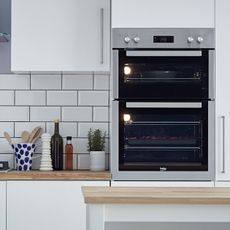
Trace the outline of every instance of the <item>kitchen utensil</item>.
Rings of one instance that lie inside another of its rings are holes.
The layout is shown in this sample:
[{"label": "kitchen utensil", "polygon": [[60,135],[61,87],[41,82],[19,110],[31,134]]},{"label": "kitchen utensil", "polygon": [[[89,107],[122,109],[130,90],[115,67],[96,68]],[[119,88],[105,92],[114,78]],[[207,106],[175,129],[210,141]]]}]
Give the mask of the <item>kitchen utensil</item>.
[{"label": "kitchen utensil", "polygon": [[4,136],[9,143],[11,145],[12,145],[12,141],[11,137],[8,132],[4,132]]},{"label": "kitchen utensil", "polygon": [[41,127],[37,126],[39,127],[35,127],[30,134],[28,141],[28,143],[32,143],[32,141],[34,138],[39,129],[41,129]]},{"label": "kitchen utensil", "polygon": [[43,131],[41,127],[36,131],[36,133],[35,133],[33,138],[31,142],[32,143],[34,143],[40,138]]},{"label": "kitchen utensil", "polygon": [[29,139],[30,135],[28,131],[23,131],[21,135],[21,138],[23,143],[27,143]]}]

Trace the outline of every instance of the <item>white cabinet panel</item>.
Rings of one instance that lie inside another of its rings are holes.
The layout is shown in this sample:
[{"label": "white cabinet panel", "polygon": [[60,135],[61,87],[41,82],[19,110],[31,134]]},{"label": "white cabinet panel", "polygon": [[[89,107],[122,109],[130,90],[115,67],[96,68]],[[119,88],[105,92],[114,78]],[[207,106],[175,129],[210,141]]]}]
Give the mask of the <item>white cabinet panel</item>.
[{"label": "white cabinet panel", "polygon": [[221,181],[230,181],[230,105],[229,101],[230,95],[230,88],[229,65],[229,61],[230,45],[229,41],[230,33],[230,29],[229,25],[230,17],[229,11],[230,5],[230,0],[216,0],[216,179]]},{"label": "white cabinet panel", "polygon": [[0,230],[6,230],[6,182],[4,181],[0,181]]},{"label": "white cabinet panel", "polygon": [[12,71],[103,71],[109,71],[110,53],[110,1],[106,0],[19,0],[12,0],[12,58],[11,67]]},{"label": "white cabinet panel", "polygon": [[9,181],[7,184],[7,230],[16,230],[14,229],[23,230],[49,230],[53,229],[58,230],[68,229],[69,230],[86,230],[86,206],[84,202],[81,187],[84,186],[109,186],[109,181]]},{"label": "white cabinet panel", "polygon": [[112,0],[112,28],[127,27],[187,27],[210,27],[214,27],[214,0],[192,0],[190,1],[182,0],[120,0]]}]

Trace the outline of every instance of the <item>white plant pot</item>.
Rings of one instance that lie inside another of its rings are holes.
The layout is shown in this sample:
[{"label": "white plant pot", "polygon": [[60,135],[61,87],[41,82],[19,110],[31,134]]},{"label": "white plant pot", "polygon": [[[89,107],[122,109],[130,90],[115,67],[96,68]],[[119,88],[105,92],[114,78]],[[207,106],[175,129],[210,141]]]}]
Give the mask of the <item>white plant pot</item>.
[{"label": "white plant pot", "polygon": [[105,169],[105,151],[90,151],[90,170],[93,171],[104,171]]}]

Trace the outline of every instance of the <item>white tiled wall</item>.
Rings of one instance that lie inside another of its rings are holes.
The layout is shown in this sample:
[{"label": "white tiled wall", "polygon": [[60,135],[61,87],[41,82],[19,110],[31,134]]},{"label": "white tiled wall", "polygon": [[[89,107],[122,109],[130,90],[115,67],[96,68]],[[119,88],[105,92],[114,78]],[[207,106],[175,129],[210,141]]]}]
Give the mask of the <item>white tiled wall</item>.
[{"label": "white tiled wall", "polygon": [[[64,139],[69,135],[73,137],[75,168],[84,169],[89,168],[89,156],[87,150],[87,133],[90,128],[100,128],[107,132],[106,151],[109,154],[109,105],[109,86],[110,82],[109,77],[109,73],[96,73],[86,72],[88,73],[68,74],[25,74],[21,75],[13,74],[4,74],[0,75],[0,160],[13,160],[13,155],[12,150],[3,136],[3,132],[6,131],[12,136],[14,142],[20,141],[20,135],[23,130],[31,131],[35,126],[41,126],[47,132],[53,135],[53,121],[56,117],[60,119],[60,132]],[[34,161],[34,168],[39,167],[40,161],[41,146],[38,146],[36,155]],[[107,155],[107,168],[108,166],[108,159],[109,155]],[[38,145],[41,145],[39,140]]]}]

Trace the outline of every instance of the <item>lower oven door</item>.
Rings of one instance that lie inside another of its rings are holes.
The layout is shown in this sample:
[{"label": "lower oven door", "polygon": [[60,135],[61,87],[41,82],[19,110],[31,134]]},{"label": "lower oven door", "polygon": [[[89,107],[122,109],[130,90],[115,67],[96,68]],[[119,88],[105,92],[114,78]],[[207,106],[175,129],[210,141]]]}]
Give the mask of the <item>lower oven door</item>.
[{"label": "lower oven door", "polygon": [[113,101],[113,108],[112,148],[112,167],[113,179],[122,180],[209,180],[213,179],[214,167],[214,101],[191,102],[187,103],[183,102],[143,102]]}]

